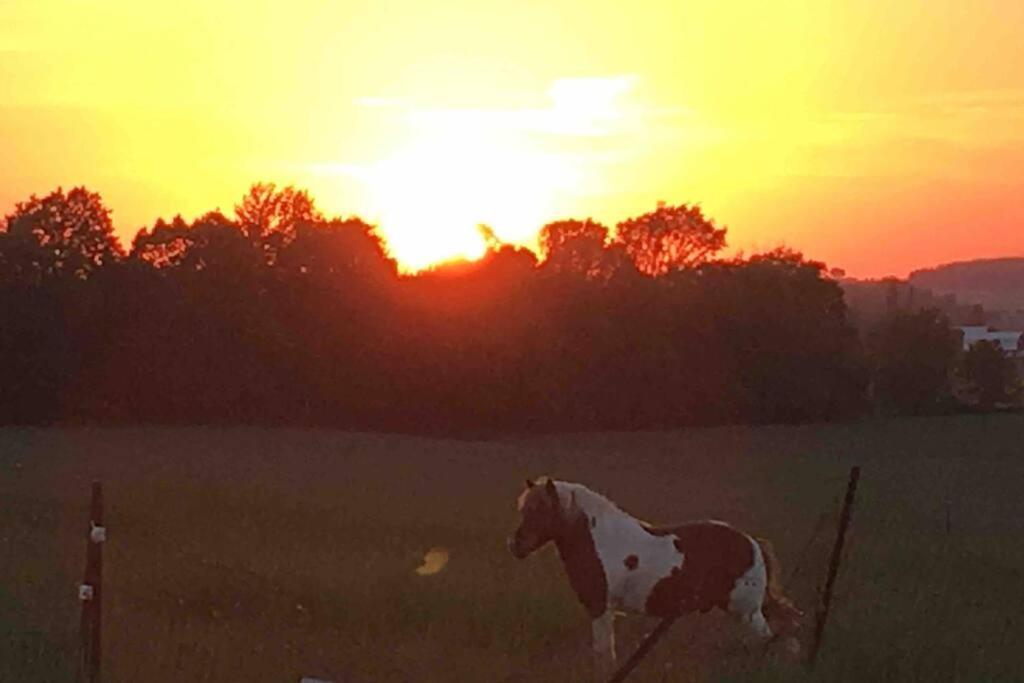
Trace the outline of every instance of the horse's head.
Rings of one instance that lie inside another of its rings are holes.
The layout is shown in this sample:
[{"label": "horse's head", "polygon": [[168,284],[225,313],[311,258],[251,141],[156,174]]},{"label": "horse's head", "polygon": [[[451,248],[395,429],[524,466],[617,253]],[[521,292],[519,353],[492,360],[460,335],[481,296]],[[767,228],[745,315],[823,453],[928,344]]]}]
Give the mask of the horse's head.
[{"label": "horse's head", "polygon": [[521,521],[513,536],[508,541],[508,546],[512,554],[519,559],[523,559],[547,543],[557,538],[563,526],[563,515],[555,483],[549,478],[543,478],[535,482],[527,479],[525,489],[518,499],[518,506],[521,517]]}]

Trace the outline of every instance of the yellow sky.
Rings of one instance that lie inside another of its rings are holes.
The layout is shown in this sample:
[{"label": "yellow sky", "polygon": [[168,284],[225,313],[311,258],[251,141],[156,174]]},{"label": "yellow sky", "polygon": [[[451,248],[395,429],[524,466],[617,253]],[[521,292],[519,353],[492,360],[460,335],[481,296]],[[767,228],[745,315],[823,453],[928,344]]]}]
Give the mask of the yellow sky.
[{"label": "yellow sky", "polygon": [[658,200],[699,202],[730,231],[731,245],[747,251],[787,244],[857,275],[905,274],[909,269],[955,259],[1024,253],[1024,2],[1017,0],[845,0],[833,2],[656,2],[425,0],[350,2],[338,0],[140,2],[136,0],[0,0],[0,212],[32,193],[83,183],[103,194],[125,241],[159,216],[231,208],[251,181],[266,180],[309,187],[323,209],[379,221],[406,262],[424,262],[476,248],[474,224],[487,221],[506,239],[525,240],[549,218],[591,215],[609,223],[651,209]]}]

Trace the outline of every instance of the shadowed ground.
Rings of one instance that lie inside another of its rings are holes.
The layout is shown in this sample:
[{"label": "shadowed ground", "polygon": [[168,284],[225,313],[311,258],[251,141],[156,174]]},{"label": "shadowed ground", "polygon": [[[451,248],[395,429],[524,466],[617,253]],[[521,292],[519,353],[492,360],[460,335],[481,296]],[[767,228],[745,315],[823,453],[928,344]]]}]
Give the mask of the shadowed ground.
[{"label": "shadowed ground", "polygon": [[[1010,681],[1024,669],[1024,656],[1017,646],[1024,600],[1024,527],[1022,418],[1007,416],[908,420],[824,426],[707,429],[667,433],[570,435],[474,442],[320,431],[238,429],[8,429],[0,431],[0,681],[70,681],[77,625],[76,585],[82,572],[89,480],[104,480],[110,538],[106,548],[106,670],[115,681],[295,681],[302,674],[339,681],[570,681],[588,678],[588,625],[551,550],[519,563],[504,548],[516,521],[515,500],[525,476],[543,474],[586,482],[642,518],[665,523],[700,517],[719,517],[775,542],[792,593],[808,612],[825,564],[848,468],[858,462],[864,470],[846,563],[842,568],[822,662],[816,676],[749,650],[741,631],[722,617],[698,616],[684,618],[630,680]],[[634,618],[620,623],[620,652],[629,652],[652,623]],[[447,562],[432,574],[416,574],[430,548],[447,549]],[[802,555],[823,512],[833,513],[828,526]]]}]

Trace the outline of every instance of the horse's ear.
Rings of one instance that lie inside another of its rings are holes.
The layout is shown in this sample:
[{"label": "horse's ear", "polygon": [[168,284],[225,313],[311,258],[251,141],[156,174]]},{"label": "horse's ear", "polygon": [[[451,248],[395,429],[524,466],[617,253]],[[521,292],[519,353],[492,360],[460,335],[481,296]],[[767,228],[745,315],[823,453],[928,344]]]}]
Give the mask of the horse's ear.
[{"label": "horse's ear", "polygon": [[553,497],[557,498],[557,490],[553,479],[548,478],[545,485],[546,492]]},{"label": "horse's ear", "polygon": [[532,480],[528,478],[526,478],[525,483],[527,489],[533,488],[535,484],[536,483]]}]

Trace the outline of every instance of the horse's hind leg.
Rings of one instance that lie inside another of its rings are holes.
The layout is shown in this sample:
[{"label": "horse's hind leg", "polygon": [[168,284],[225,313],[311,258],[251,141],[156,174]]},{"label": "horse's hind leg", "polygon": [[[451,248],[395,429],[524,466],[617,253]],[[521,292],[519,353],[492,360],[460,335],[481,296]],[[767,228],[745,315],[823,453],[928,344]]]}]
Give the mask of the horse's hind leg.
[{"label": "horse's hind leg", "polygon": [[760,608],[749,613],[742,618],[744,622],[748,625],[755,634],[766,641],[772,639],[774,635],[761,609]]},{"label": "horse's hind leg", "polygon": [[763,567],[755,566],[739,579],[731,592],[727,610],[740,619],[744,623],[760,638],[767,641],[771,639],[774,634],[765,617],[763,610],[767,596],[765,575]]}]

